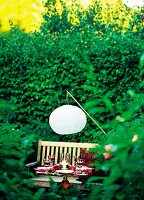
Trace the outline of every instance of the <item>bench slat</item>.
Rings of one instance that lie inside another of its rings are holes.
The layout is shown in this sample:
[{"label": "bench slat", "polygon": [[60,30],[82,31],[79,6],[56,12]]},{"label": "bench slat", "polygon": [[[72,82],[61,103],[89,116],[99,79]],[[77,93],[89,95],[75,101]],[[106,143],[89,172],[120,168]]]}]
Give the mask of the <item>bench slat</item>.
[{"label": "bench slat", "polygon": [[55,158],[55,163],[54,161],[55,164],[58,163],[58,147],[56,147]]},{"label": "bench slat", "polygon": [[62,149],[64,148],[60,147],[60,152],[62,155]]},{"label": "bench slat", "polygon": [[42,151],[42,162],[41,160],[43,166],[44,163],[43,161],[45,158],[45,146],[43,146]]},{"label": "bench slat", "polygon": [[72,165],[74,165],[75,164],[75,160],[74,160],[76,156],[76,147],[73,148],[72,159]]},{"label": "bench slat", "polygon": [[55,155],[54,154],[54,146],[52,146],[51,149],[51,156]]},{"label": "bench slat", "polygon": [[64,155],[66,155],[67,151],[67,147],[64,147]]},{"label": "bench slat", "polygon": [[72,160],[71,154],[72,148],[70,146],[68,149],[68,152],[70,156],[70,164]]},{"label": "bench slat", "polygon": [[77,151],[77,159],[80,155],[80,148],[78,148]]},{"label": "bench slat", "polygon": [[47,148],[46,159],[48,159],[48,157],[50,154],[50,147],[48,145]]}]

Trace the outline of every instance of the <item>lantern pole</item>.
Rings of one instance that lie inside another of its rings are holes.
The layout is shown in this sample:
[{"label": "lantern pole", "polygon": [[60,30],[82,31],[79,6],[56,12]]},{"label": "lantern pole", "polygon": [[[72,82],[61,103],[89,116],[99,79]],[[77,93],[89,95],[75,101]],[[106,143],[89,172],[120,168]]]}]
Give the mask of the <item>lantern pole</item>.
[{"label": "lantern pole", "polygon": [[73,96],[70,92],[67,91],[67,95],[68,93],[79,106],[87,115],[99,128],[106,136],[106,133],[101,127],[94,119],[94,118],[90,116],[90,115],[80,104]]}]

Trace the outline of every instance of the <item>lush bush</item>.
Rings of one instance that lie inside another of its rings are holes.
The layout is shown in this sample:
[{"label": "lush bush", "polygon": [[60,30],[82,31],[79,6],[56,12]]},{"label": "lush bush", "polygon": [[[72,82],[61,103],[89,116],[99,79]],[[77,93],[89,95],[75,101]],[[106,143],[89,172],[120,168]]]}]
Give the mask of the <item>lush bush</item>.
[{"label": "lush bush", "polygon": [[[24,124],[32,123],[33,120],[42,122],[41,126],[45,126],[43,123],[48,125],[48,118],[51,112],[57,107],[63,104],[67,104],[66,95],[67,90],[71,92],[74,96],[89,112],[95,118],[101,123],[110,119],[112,115],[116,115],[118,111],[115,107],[120,107],[121,101],[126,102],[129,98],[125,91],[133,90],[139,92],[143,89],[139,84],[142,80],[142,71],[143,69],[138,66],[140,57],[142,54],[144,48],[143,43],[140,37],[129,34],[122,34],[109,31],[102,36],[98,35],[93,29],[85,29],[84,32],[74,27],[73,31],[69,31],[55,34],[35,33],[31,35],[23,33],[16,29],[14,29],[8,34],[2,34],[0,38],[1,45],[0,54],[0,63],[1,67],[0,72],[1,76],[0,85],[1,98],[12,102],[17,105],[16,120]],[[113,114],[109,113],[107,109],[102,108],[105,100],[104,97],[108,91],[108,96],[114,104],[113,108]],[[97,99],[97,104],[94,100],[93,109],[89,109],[87,102],[92,99]],[[73,100],[69,98],[69,103],[76,104]],[[81,137],[82,141],[86,140],[85,137]],[[88,125],[85,132],[87,135]],[[76,136],[77,139],[79,140],[80,136]],[[92,89],[96,87],[96,91]],[[86,72],[89,72],[88,76]]]},{"label": "lush bush", "polygon": [[[111,124],[112,129],[107,135],[104,140],[99,143],[100,145],[96,150],[100,155],[105,154],[114,156],[109,160],[107,156],[107,159],[99,166],[97,162],[94,164],[97,168],[99,167],[103,169],[110,172],[108,177],[101,177],[103,180],[103,185],[99,187],[95,187],[92,194],[91,199],[96,199],[93,197],[97,196],[97,199],[129,199],[133,200],[138,199],[142,199],[144,192],[143,188],[144,168],[144,162],[143,160],[144,156],[143,143],[144,139],[143,130],[143,117],[142,115],[135,119],[134,118],[131,122],[130,118],[134,116],[137,110],[144,106],[144,95],[142,94],[136,96],[129,106],[126,112],[122,113],[122,115],[114,119]],[[98,177],[94,177],[88,181],[93,181],[99,179]],[[112,148],[106,148],[108,144],[112,144]]]},{"label": "lush bush", "polygon": [[0,104],[1,109],[0,112],[0,153],[1,151],[0,158],[1,167],[0,170],[0,193],[1,199],[30,199],[32,195],[32,192],[28,189],[27,185],[29,181],[28,182],[27,177],[28,175],[24,164],[27,157],[32,151],[31,146],[35,139],[34,140],[34,135],[31,135],[27,136],[25,132],[24,132],[18,128],[17,124],[12,124],[11,119],[12,121],[12,115],[10,114],[14,113],[15,109],[13,105],[12,105],[7,102],[1,101]]}]

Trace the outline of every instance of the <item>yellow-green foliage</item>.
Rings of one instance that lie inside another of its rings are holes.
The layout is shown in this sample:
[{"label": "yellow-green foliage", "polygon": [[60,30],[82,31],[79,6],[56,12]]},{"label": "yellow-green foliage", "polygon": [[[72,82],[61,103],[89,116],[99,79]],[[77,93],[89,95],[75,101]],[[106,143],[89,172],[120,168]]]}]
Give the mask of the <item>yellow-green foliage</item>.
[{"label": "yellow-green foliage", "polygon": [[21,29],[27,32],[33,31],[40,28],[39,27],[40,25],[43,20],[42,15],[44,8],[41,0],[0,0],[0,32],[7,31],[8,31],[10,30],[10,26],[11,22],[12,24],[17,26]]},{"label": "yellow-green foliage", "polygon": [[[89,12],[91,8],[95,11],[95,15],[94,20],[99,22],[103,24],[117,24],[118,26],[122,26],[124,30],[129,27],[129,23],[134,12],[134,10],[126,7],[122,2],[122,0],[110,0],[112,1],[104,0],[68,0],[70,1],[64,0],[59,0],[47,1],[47,5],[44,7],[45,0],[44,1],[40,0],[20,0],[22,1],[16,0],[0,0],[0,6],[1,4],[0,11],[1,15],[0,16],[0,32],[10,31],[10,24],[17,26],[22,30],[26,32],[30,32],[32,31],[39,30],[40,26],[44,20],[42,16],[46,10],[46,12],[50,16],[57,13],[61,17],[64,10],[68,12],[68,21],[74,25],[78,25],[80,23],[81,17],[85,17],[87,12]],[[83,15],[79,15],[80,12]],[[136,27],[133,28],[136,30]]]},{"label": "yellow-green foliage", "polygon": [[117,24],[118,26],[122,26],[124,30],[129,27],[129,23],[134,12],[134,10],[132,9],[127,8],[122,2],[122,0],[110,0],[112,1],[104,0],[71,0],[67,1],[65,0],[59,1],[61,0],[57,0],[53,1],[49,1],[48,6],[46,10],[48,14],[52,16],[52,15],[56,13],[60,15],[61,16],[64,9],[68,12],[68,20],[74,25],[76,25],[80,23],[81,19],[81,15],[78,14],[82,12],[82,17],[84,18],[88,12],[89,12],[92,8],[95,13],[94,21],[97,21],[103,24]]}]

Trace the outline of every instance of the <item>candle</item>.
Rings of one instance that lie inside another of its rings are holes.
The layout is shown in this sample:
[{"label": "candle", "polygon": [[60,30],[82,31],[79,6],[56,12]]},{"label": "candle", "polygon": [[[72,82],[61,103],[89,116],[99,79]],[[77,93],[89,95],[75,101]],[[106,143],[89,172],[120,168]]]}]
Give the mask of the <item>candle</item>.
[{"label": "candle", "polygon": [[63,170],[67,169],[66,168],[66,162],[65,158],[62,162]]}]

